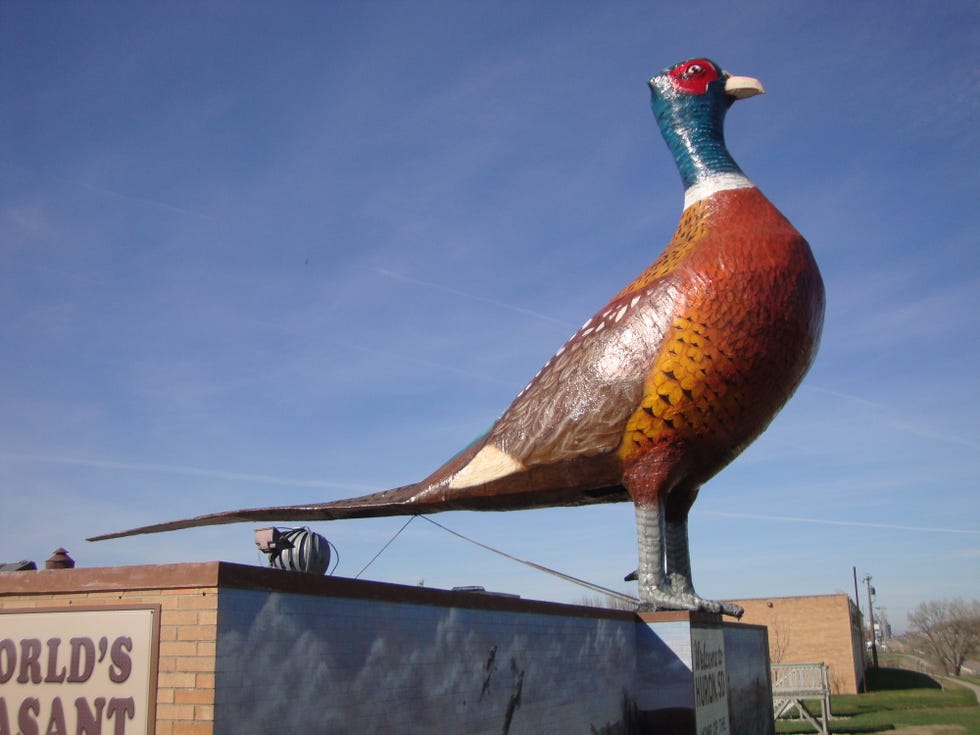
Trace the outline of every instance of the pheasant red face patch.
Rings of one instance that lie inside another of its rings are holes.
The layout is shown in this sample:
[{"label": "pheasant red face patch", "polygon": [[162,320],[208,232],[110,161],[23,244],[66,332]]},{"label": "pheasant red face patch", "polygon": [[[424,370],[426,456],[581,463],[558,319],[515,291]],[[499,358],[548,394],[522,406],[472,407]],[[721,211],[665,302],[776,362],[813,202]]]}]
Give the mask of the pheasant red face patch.
[{"label": "pheasant red face patch", "polygon": [[709,61],[705,59],[693,59],[685,62],[670,70],[668,74],[675,89],[680,92],[688,94],[704,94],[710,83],[718,79],[720,75],[719,70]]}]

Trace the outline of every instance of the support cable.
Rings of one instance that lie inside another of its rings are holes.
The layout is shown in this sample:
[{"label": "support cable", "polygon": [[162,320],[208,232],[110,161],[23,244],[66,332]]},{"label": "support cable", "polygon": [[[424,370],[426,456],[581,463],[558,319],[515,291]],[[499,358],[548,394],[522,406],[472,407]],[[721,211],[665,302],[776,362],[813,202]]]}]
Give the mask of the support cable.
[{"label": "support cable", "polygon": [[560,578],[599,593],[637,604],[641,601],[627,594],[620,592],[589,582],[530,561],[524,560],[468,537],[441,524],[424,515],[420,515],[419,517],[455,536],[494,553],[532,568]]},{"label": "support cable", "polygon": [[353,578],[358,579],[373,563],[394,541],[417,516],[413,514],[392,537]]}]

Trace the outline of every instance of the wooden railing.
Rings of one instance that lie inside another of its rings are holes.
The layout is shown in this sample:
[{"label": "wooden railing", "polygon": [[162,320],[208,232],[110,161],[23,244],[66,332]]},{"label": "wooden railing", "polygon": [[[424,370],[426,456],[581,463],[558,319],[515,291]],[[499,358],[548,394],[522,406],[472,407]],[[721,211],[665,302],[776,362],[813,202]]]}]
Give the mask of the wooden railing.
[{"label": "wooden railing", "polygon": [[[816,731],[824,735],[829,735],[828,723],[830,716],[830,691],[827,666],[823,663],[794,663],[792,664],[771,664],[774,719],[789,716],[795,710],[801,718],[815,727]],[[821,705],[819,718],[807,706],[806,701],[820,699]]]}]

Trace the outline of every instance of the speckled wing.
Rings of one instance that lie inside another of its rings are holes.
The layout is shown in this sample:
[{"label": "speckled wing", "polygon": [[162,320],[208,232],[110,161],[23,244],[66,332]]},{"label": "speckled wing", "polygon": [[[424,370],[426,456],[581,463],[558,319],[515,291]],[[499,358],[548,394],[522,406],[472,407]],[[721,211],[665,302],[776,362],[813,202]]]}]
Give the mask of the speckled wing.
[{"label": "speckled wing", "polygon": [[651,294],[639,294],[614,300],[582,326],[549,361],[514,401],[490,432],[488,442],[527,467],[602,454],[616,449],[621,441],[625,422],[641,399],[646,371],[657,351],[669,319],[669,310],[649,308],[659,291],[654,288]]},{"label": "speckled wing", "polygon": [[646,379],[661,350],[675,315],[684,311],[687,295],[671,277],[705,233],[702,221],[706,210],[698,204],[687,209],[671,242],[658,259],[585,324],[567,341],[523,390],[491,430],[487,442],[526,467],[603,454],[616,450],[621,444],[628,419],[641,403]]}]

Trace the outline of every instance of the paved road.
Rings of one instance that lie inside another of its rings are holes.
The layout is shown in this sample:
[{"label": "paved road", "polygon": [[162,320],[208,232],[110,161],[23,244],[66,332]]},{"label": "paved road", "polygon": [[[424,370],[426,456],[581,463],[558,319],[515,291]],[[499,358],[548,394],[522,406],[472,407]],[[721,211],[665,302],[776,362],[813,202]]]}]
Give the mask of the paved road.
[{"label": "paved road", "polygon": [[938,678],[960,685],[973,691],[978,703],[980,703],[980,686],[976,685],[971,682],[953,677],[948,677],[944,676]]}]

